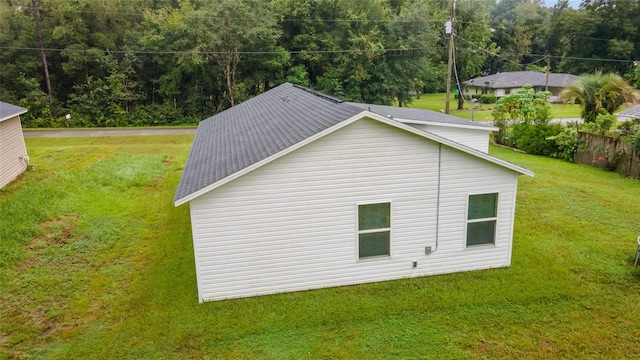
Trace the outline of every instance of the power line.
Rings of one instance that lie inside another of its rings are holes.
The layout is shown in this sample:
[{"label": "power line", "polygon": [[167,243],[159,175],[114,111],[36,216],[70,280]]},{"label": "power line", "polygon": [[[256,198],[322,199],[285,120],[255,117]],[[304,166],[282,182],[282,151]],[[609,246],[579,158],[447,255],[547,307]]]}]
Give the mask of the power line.
[{"label": "power line", "polygon": [[[491,56],[497,57],[516,65],[521,67],[541,61],[547,54],[520,53],[510,52],[505,52],[495,53],[485,49],[478,45],[457,35],[454,35],[458,38],[464,41],[478,49],[485,52]],[[551,58],[591,61],[615,62],[624,63],[635,63],[635,60],[612,59],[600,58],[588,58],[584,57],[564,56],[552,55]],[[499,55],[531,56],[536,57],[542,57],[542,59],[529,63],[525,64],[521,64]]]},{"label": "power line", "polygon": [[[286,52],[290,54],[320,54],[343,53],[368,53],[379,52],[383,53],[388,52],[403,52],[427,50],[442,49],[442,47],[414,47],[416,48],[368,49],[329,50],[293,50],[273,51],[194,51],[190,50],[174,51],[158,51],[136,50],[119,50],[99,49],[95,48],[89,49],[74,49],[52,48],[45,48],[42,50],[53,52],[90,53],[94,52],[98,53],[139,54],[151,54],[196,55],[228,55],[232,54],[249,55],[279,55]],[[0,49],[9,50],[34,51],[40,51],[41,48],[0,46]]]},{"label": "power line", "polygon": [[610,38],[598,38],[594,37],[578,36],[574,36],[573,39],[580,39],[593,40],[608,41],[615,40],[628,42],[634,44],[640,44],[640,42],[632,41],[624,39]]},{"label": "power line", "polygon": [[488,54],[493,57],[496,57],[511,63],[520,67],[522,67],[523,66],[519,63],[507,58],[503,57],[498,54],[491,51],[485,49],[479,45],[476,44],[472,42],[457,35],[455,35],[457,38],[462,40],[467,43]]},{"label": "power line", "polygon": [[[121,50],[99,49],[95,48],[85,49],[44,48],[44,51],[53,52],[82,53],[93,53],[133,54],[160,55],[166,54],[175,55],[227,55],[231,54],[250,55],[279,55],[285,52],[292,55],[309,54],[337,54],[360,53],[373,53],[378,52],[382,53],[419,51],[432,50],[446,50],[446,47],[438,46],[429,47],[366,49],[324,50],[295,50],[273,51],[240,51],[236,52],[226,51],[206,51],[182,50],[178,51],[170,50],[159,51],[145,50]],[[473,46],[474,48],[484,52],[493,57],[499,58],[522,68],[541,61],[548,55],[542,54],[531,54],[507,52],[502,52],[498,53],[487,50],[472,42],[457,35],[453,35],[457,38]],[[551,58],[577,60],[628,63],[632,64],[637,61],[631,60],[597,58],[590,58],[570,56],[556,56],[552,55]],[[524,64],[518,63],[501,55],[528,56],[541,57],[541,59]],[[5,50],[32,51],[36,52],[41,50],[40,48],[26,47],[0,46],[0,49]],[[458,50],[468,50],[469,48],[461,47],[457,47]]]}]

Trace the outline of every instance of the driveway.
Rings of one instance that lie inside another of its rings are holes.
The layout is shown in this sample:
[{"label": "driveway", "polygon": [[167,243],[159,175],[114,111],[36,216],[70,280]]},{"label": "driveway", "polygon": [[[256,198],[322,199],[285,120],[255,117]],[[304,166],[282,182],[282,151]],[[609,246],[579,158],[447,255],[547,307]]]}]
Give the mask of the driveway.
[{"label": "driveway", "polygon": [[129,136],[152,135],[174,135],[195,134],[197,127],[175,127],[173,128],[103,128],[81,129],[57,129],[53,130],[23,129],[24,138],[35,137],[92,137],[115,136]]}]

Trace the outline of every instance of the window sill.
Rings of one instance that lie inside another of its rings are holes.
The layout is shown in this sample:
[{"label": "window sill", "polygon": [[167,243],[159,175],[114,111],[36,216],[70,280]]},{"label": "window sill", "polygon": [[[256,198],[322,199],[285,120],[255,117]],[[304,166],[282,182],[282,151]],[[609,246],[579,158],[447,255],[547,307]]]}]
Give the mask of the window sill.
[{"label": "window sill", "polygon": [[470,250],[486,248],[494,248],[496,247],[495,243],[491,243],[487,244],[481,244],[471,245],[465,246],[465,250]]},{"label": "window sill", "polygon": [[358,258],[357,261],[357,263],[366,262],[376,261],[380,261],[384,259],[389,259],[393,258],[389,255],[380,255],[378,256],[374,256],[362,258]]}]

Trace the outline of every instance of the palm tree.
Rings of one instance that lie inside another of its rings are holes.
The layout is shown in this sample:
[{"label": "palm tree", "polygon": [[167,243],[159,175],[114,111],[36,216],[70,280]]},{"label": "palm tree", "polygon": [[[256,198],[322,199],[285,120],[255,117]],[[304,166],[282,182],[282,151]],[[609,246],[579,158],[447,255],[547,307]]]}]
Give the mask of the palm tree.
[{"label": "palm tree", "polygon": [[635,103],[640,101],[640,92],[628,83],[621,77],[613,73],[603,74],[599,71],[594,74],[583,75],[578,81],[567,87],[561,92],[560,97],[566,102],[573,102],[577,101],[583,106],[582,115],[585,122],[594,122],[600,112],[605,112],[612,114],[622,105],[628,102]]}]

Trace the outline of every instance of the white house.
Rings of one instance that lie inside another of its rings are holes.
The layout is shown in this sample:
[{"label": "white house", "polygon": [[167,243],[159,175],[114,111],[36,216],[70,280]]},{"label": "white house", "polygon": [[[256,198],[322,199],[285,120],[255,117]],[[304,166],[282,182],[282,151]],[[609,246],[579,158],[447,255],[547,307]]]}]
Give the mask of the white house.
[{"label": "white house", "polygon": [[0,101],[0,189],[12,181],[25,171],[28,165],[28,158],[20,120],[20,115],[26,113],[27,109]]},{"label": "white house", "polygon": [[513,72],[504,72],[472,79],[464,82],[465,86],[464,93],[467,97],[476,94],[491,94],[500,97],[507,95],[520,89],[527,84],[531,85],[535,91],[544,91],[547,87],[553,96],[558,96],[562,89],[572,84],[580,78],[579,76],[561,73],[552,73],[548,74],[534,71],[515,71]]},{"label": "white house", "polygon": [[533,172],[486,154],[488,135],[492,127],[429,111],[349,103],[287,83],[201,122],[174,199],[175,206],[189,202],[193,237],[199,301],[208,301],[446,273],[510,266],[513,228],[518,174],[533,176]]}]

